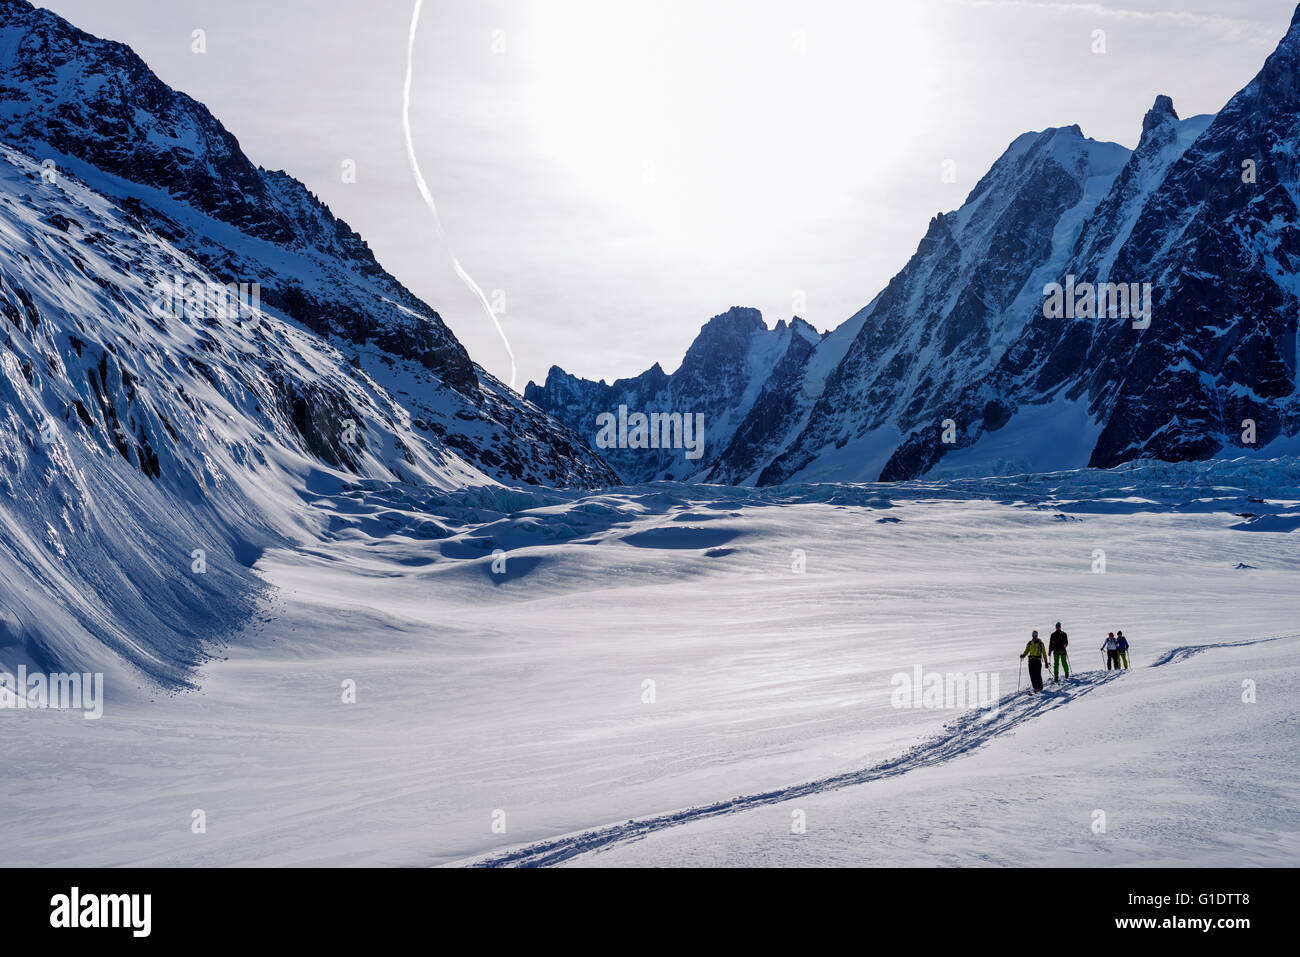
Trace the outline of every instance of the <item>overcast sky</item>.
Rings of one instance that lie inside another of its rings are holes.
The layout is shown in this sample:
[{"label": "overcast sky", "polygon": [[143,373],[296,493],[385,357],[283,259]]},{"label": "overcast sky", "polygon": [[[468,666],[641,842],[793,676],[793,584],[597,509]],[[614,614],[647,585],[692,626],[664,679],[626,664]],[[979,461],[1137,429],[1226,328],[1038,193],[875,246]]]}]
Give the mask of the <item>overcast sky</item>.
[{"label": "overcast sky", "polygon": [[[634,375],[658,361],[671,372],[705,320],[735,304],[759,307],[770,325],[797,312],[822,330],[836,326],[868,302],[911,255],[934,213],[954,209],[1011,140],[1024,131],[1078,123],[1090,137],[1135,146],[1143,115],[1158,93],[1170,94],[1181,116],[1216,111],[1255,74],[1290,22],[1294,0],[1134,0],[1113,3],[953,0],[425,0],[416,45],[411,114],[416,153],[445,227],[441,238],[408,166],[400,109],[413,0],[39,0],[83,29],[130,44],[165,81],[202,101],[234,133],[254,163],[294,174],[367,239],[383,265],[438,310],[478,362],[508,382],[510,359],[483,308],[452,268],[453,255],[496,304],[517,360],[519,389],[555,364],[591,379]],[[206,54],[191,52],[195,29],[206,31]],[[356,161],[356,183],[343,182],[343,161]],[[941,176],[946,160],[955,163],[956,183]],[[1102,29],[1105,53],[1092,52]]]}]

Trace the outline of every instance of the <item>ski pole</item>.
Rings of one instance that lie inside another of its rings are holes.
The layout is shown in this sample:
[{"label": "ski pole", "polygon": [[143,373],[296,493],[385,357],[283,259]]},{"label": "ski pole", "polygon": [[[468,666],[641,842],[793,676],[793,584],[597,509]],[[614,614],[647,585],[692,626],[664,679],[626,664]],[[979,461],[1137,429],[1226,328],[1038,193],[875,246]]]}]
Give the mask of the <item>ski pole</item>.
[{"label": "ski pole", "polygon": [[1018,678],[1017,691],[1019,691],[1021,687],[1022,678],[1023,672],[1024,660],[1023,655],[1020,660],[1020,667],[1018,671]]}]

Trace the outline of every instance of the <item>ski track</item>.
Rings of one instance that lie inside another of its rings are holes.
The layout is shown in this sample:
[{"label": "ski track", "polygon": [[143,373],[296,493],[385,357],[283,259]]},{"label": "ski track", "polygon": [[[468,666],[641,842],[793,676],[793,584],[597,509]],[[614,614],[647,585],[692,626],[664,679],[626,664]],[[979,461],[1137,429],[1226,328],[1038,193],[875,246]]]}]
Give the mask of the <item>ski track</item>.
[{"label": "ski track", "polygon": [[1057,708],[1119,677],[1119,672],[1088,672],[1053,690],[1049,683],[1043,696],[1035,697],[1026,688],[1003,700],[996,712],[984,709],[965,712],[934,737],[894,757],[873,766],[772,791],[738,797],[639,820],[633,820],[530,845],[476,861],[476,867],[538,867],[552,865],[675,826],[892,777],[923,767],[940,764],[975,750],[1023,721]]},{"label": "ski track", "polygon": [[1165,652],[1153,661],[1149,667],[1160,667],[1164,665],[1185,660],[1205,651],[1216,648],[1238,647],[1254,645],[1281,640],[1288,638],[1300,637],[1295,635],[1281,635],[1267,638],[1241,640],[1241,641],[1181,646]]},{"label": "ski track", "polygon": [[[595,829],[532,844],[477,860],[475,866],[491,868],[510,867],[545,867],[634,840],[671,827],[888,778],[921,768],[941,764],[972,752],[1022,722],[1062,706],[1121,676],[1122,671],[1098,671],[1083,672],[1060,687],[1045,685],[1046,693],[1036,698],[1023,688],[1004,701],[996,712],[980,709],[967,711],[945,727],[942,732],[895,757],[872,766],[776,790],[759,793]],[[1287,635],[1223,643],[1180,646],[1163,653],[1147,667],[1157,667],[1185,660],[1209,649],[1255,645],[1300,636]]]}]

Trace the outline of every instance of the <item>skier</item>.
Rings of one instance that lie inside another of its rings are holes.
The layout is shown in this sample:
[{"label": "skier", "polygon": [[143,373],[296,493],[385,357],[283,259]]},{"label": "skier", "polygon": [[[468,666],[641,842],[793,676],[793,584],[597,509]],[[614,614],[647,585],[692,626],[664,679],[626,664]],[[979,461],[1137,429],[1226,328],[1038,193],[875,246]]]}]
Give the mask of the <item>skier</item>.
[{"label": "skier", "polygon": [[1116,632],[1116,653],[1120,662],[1122,663],[1124,669],[1128,669],[1129,665],[1127,652],[1129,647],[1129,644],[1122,631]]},{"label": "skier", "polygon": [[1058,682],[1061,669],[1064,667],[1065,677],[1069,678],[1069,666],[1067,654],[1068,638],[1066,633],[1062,630],[1061,623],[1057,621],[1054,632],[1050,635],[1049,650],[1052,655],[1053,677],[1054,682]]},{"label": "skier", "polygon": [[1108,671],[1114,669],[1118,670],[1119,666],[1118,650],[1118,646],[1114,632],[1111,632],[1103,643],[1100,650],[1106,652],[1106,663]]},{"label": "skier", "polygon": [[1046,659],[1046,651],[1038,635],[1037,630],[1033,630],[1032,637],[1019,658],[1023,659],[1029,656],[1029,668],[1032,687],[1030,693],[1040,693],[1043,688],[1042,667]]}]

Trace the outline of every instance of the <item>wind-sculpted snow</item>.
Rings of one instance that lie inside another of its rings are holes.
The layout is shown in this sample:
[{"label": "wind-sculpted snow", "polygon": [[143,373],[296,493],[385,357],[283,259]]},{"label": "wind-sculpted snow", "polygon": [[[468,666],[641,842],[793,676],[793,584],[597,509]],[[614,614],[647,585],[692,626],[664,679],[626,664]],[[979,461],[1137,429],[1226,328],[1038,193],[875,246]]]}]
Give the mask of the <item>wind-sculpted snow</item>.
[{"label": "wind-sculpted snow", "polygon": [[245,317],[158,311],[157,284],[178,279],[206,288],[212,277],[164,240],[130,222],[103,197],[0,146],[0,323],[5,331],[0,363],[0,412],[5,422],[0,448],[0,578],[11,640],[29,660],[46,667],[91,665],[120,674],[130,665],[163,684],[185,683],[190,668],[205,657],[205,644],[251,613],[264,586],[251,569],[262,549],[311,533],[302,488],[331,469],[441,489],[490,481],[456,456],[412,431],[407,413],[342,354],[266,309],[252,309]]},{"label": "wind-sculpted snow", "polygon": [[[234,609],[220,654],[187,673],[202,692],[153,700],[115,697],[91,736],[56,715],[19,717],[23,734],[0,738],[11,783],[0,797],[0,843],[12,861],[45,864],[412,866],[477,862],[555,841],[567,856],[579,834],[722,807],[558,863],[880,863],[1125,864],[1156,860],[1286,865],[1295,863],[1294,695],[1300,639],[1200,653],[1175,666],[1147,667],[1169,650],[1292,633],[1295,536],[1234,531],[1238,512],[1279,513],[1300,501],[1300,462],[1206,462],[936,482],[738,489],[664,482],[592,492],[492,485],[444,489],[334,470],[300,453],[268,452],[261,500],[237,502],[255,520],[259,503],[308,527],[275,541],[254,529],[208,565],[252,572],[274,588],[249,616]],[[1079,681],[1105,681],[1061,707],[1016,698],[1018,656],[1030,631],[1064,619]],[[997,675],[1007,715],[991,726],[953,706],[897,707],[890,678],[920,665],[930,672]],[[161,578],[185,550],[154,539],[152,480],[101,440],[82,455],[97,493],[109,476],[142,507],[140,546],[105,540],[106,561],[139,563],[156,550]],[[78,622],[32,611],[26,579],[16,579],[0,613],[0,661],[10,665],[23,629]],[[1097,643],[1118,625],[1132,638],[1132,671],[1103,680]],[[1060,828],[1049,848],[1023,841],[1023,804],[1041,805]],[[208,501],[227,527],[246,477],[236,470]],[[199,841],[176,823],[197,806],[222,823]],[[304,471],[284,498],[274,463],[287,457]],[[1087,825],[1095,807],[1111,813],[1113,838],[1097,837]],[[65,538],[73,571],[83,574],[86,542]],[[791,808],[808,811],[808,833],[791,834]],[[1258,683],[1258,705],[1242,706],[1243,679]],[[57,553],[31,540],[29,554],[51,566]],[[339,703],[343,680],[356,681],[358,703]],[[713,529],[733,535],[722,547],[694,536]],[[1094,548],[1107,549],[1108,573],[1091,568]],[[496,808],[509,818],[504,834],[491,827]],[[732,811],[737,796],[771,801]]]},{"label": "wind-sculpted snow", "polygon": [[1300,529],[1300,507],[1294,507],[1283,513],[1262,514],[1250,513],[1241,513],[1248,520],[1232,527],[1241,531],[1285,533]]},{"label": "wind-sculpted snow", "polygon": [[990,502],[1039,516],[1044,524],[1128,515],[1219,515],[1228,530],[1248,530],[1254,522],[1275,521],[1281,526],[1262,525],[1261,531],[1286,532],[1300,516],[1300,459],[1285,458],[1272,461],[1218,460],[1205,463],[1136,463],[1110,470],[1080,470],[975,479],[765,487],[732,487],[660,482],[596,492],[488,485],[448,491],[380,480],[334,484],[309,497],[314,509],[331,517],[322,532],[323,542],[373,536],[378,542],[429,541],[429,554],[418,562],[432,573],[454,575],[473,567],[473,576],[488,575],[496,557],[509,554],[511,563],[527,556],[532,564],[492,578],[494,586],[520,581],[542,566],[534,560],[567,545],[624,545],[643,550],[722,558],[746,552],[752,545],[744,517],[758,510],[814,506],[877,513],[877,523],[905,527],[910,507],[915,504]]}]

